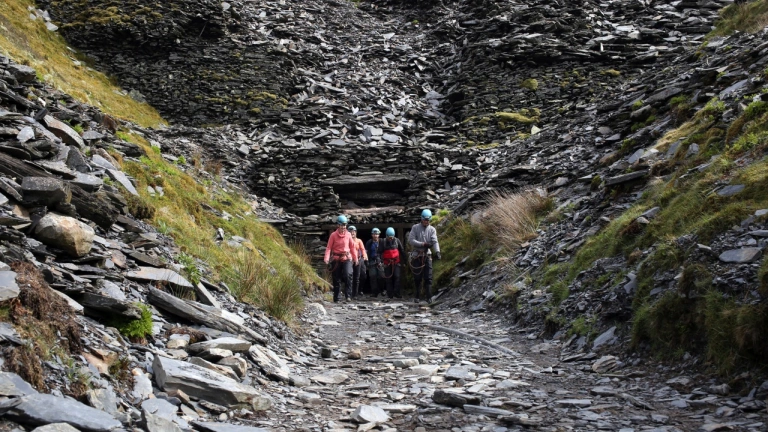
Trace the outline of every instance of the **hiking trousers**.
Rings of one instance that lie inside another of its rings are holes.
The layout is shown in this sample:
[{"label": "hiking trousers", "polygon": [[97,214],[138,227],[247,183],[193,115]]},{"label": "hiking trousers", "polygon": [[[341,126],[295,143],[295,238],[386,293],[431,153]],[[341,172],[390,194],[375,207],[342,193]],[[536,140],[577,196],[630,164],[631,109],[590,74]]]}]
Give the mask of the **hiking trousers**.
[{"label": "hiking trousers", "polygon": [[421,299],[422,283],[423,281],[423,284],[426,301],[433,295],[432,290],[432,274],[433,272],[431,255],[418,255],[420,256],[413,257],[411,261],[411,266],[414,277],[414,279],[416,290],[416,299]]},{"label": "hiking trousers", "polygon": [[344,296],[347,300],[350,296],[350,292],[352,287],[353,267],[351,259],[344,261],[336,261],[333,263],[334,269],[332,274],[333,280],[333,301],[338,302],[340,295],[340,288],[342,281],[345,285]]}]

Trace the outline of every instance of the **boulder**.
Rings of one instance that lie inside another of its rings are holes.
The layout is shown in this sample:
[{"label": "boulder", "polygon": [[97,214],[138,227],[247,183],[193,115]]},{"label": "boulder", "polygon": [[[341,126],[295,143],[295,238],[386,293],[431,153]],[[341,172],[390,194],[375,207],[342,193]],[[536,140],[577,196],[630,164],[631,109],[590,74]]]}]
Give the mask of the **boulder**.
[{"label": "boulder", "polygon": [[193,397],[197,397],[215,403],[227,406],[242,404],[248,404],[264,398],[255,388],[241,384],[235,380],[220,374],[192,364],[162,357],[156,354],[153,364],[157,386],[166,391],[179,390]]},{"label": "boulder", "polygon": [[106,171],[109,177],[113,180],[117,182],[127,190],[131,194],[137,196],[139,195],[138,192],[123,171],[108,169]]},{"label": "boulder", "polygon": [[199,357],[193,357],[188,359],[188,363],[210,370],[223,375],[234,380],[239,380],[239,378],[235,372],[230,368],[214,364],[206,360]]},{"label": "boulder", "polygon": [[728,263],[748,263],[753,262],[759,259],[762,253],[761,248],[755,247],[749,247],[745,248],[730,250],[723,252],[719,257],[720,261]]},{"label": "boulder", "polygon": [[41,218],[34,231],[35,238],[45,244],[60,249],[73,256],[78,257],[88,254],[91,250],[95,233],[91,227],[71,217],[53,213],[49,213]]},{"label": "boulder", "polygon": [[247,371],[248,367],[248,363],[244,358],[238,357],[233,356],[231,357],[225,358],[217,362],[218,365],[226,367],[232,369],[238,377],[242,379],[245,375]]}]

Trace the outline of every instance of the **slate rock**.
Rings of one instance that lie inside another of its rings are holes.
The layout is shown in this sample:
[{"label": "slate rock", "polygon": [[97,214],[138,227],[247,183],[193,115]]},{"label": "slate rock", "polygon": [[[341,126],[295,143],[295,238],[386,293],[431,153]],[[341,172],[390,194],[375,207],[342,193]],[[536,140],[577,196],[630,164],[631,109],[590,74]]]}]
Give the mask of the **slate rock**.
[{"label": "slate rock", "polygon": [[231,368],[226,367],[217,365],[199,357],[192,357],[188,359],[188,363],[210,370],[234,380],[239,381],[239,378]]},{"label": "slate rock", "polygon": [[33,395],[38,393],[32,386],[15,373],[7,372],[0,372],[0,396],[15,397]]},{"label": "slate rock", "polygon": [[340,384],[346,382],[349,378],[349,376],[339,371],[333,370],[329,370],[320,374],[310,377],[311,380],[319,383],[329,385],[333,385]]},{"label": "slate rock", "polygon": [[248,350],[249,356],[267,376],[271,379],[279,381],[288,382],[291,377],[291,371],[288,362],[278,356],[278,355],[268,348],[255,345]]},{"label": "slate rock", "polygon": [[225,423],[201,422],[193,422],[193,425],[199,430],[210,432],[268,432],[267,429],[246,426],[236,425]]},{"label": "slate rock", "polygon": [[445,373],[445,380],[463,380],[467,381],[470,380],[474,380],[476,376],[468,367],[464,366],[457,366],[455,365],[450,367]]},{"label": "slate rock", "polygon": [[53,423],[35,428],[32,432],[79,432],[79,430],[72,426],[66,423]]},{"label": "slate rock", "polygon": [[744,190],[746,186],[742,184],[740,185],[729,185],[722,188],[717,191],[717,194],[722,197],[729,197],[737,194]]},{"label": "slate rock", "polygon": [[103,180],[98,177],[80,172],[77,172],[74,179],[68,181],[88,192],[97,192],[102,188],[103,184]]},{"label": "slate rock", "polygon": [[389,415],[381,408],[368,405],[359,405],[350,416],[353,421],[360,423],[368,423],[379,424],[387,422],[389,419]]},{"label": "slate rock", "polygon": [[109,177],[113,180],[117,182],[123,187],[131,194],[135,196],[139,196],[138,192],[135,188],[133,184],[123,172],[115,169],[107,169],[107,173]]},{"label": "slate rock", "polygon": [[746,247],[748,248],[735,249],[726,251],[720,254],[719,260],[728,263],[748,263],[756,261],[761,257],[762,253],[761,248],[755,247]]},{"label": "slate rock", "polygon": [[227,367],[233,370],[236,375],[241,379],[245,376],[248,368],[248,363],[244,358],[232,356],[220,360],[216,363],[221,366]]},{"label": "slate rock", "polygon": [[61,398],[48,394],[34,394],[20,398],[20,403],[9,410],[5,415],[9,419],[25,424],[36,425],[44,425],[52,423],[67,423],[82,431],[99,432],[106,432],[122,427],[121,423],[112,416],[102,411],[70,399]]},{"label": "slate rock", "polygon": [[69,185],[60,179],[45,177],[25,177],[22,181],[21,187],[24,203],[29,205],[53,207],[57,204],[62,203],[66,204],[71,201],[72,194]]},{"label": "slate rock", "polygon": [[463,391],[454,389],[436,389],[432,397],[433,401],[436,403],[460,408],[467,404],[478,405],[482,401],[481,396],[464,393]]},{"label": "slate rock", "polygon": [[11,63],[4,66],[16,80],[20,83],[30,83],[36,81],[37,77],[36,72],[32,67],[20,64],[15,63]]},{"label": "slate rock", "polygon": [[143,425],[148,432],[182,432],[182,429],[177,424],[172,421],[157,415],[156,415],[143,411],[142,414]]},{"label": "slate rock", "polygon": [[20,293],[20,289],[16,282],[16,273],[12,271],[0,271],[0,302],[18,297]]},{"label": "slate rock", "polygon": [[193,354],[199,353],[211,349],[219,349],[228,350],[236,353],[240,353],[248,351],[252,347],[252,343],[232,337],[222,337],[224,338],[219,338],[208,341],[204,341],[189,345],[187,351]]},{"label": "slate rock", "polygon": [[95,408],[114,416],[118,415],[117,404],[118,404],[117,397],[113,390],[110,388],[100,388],[98,389],[94,389],[88,390],[86,394],[90,405]]},{"label": "slate rock", "polygon": [[261,394],[255,388],[241,384],[235,380],[220,374],[192,364],[166,358],[156,355],[153,364],[157,386],[166,391],[180,390],[189,395],[227,406],[239,404],[250,403],[255,400],[263,399]]},{"label": "slate rock", "polygon": [[146,282],[164,282],[182,288],[191,290],[194,288],[192,284],[176,272],[170,269],[160,269],[152,267],[139,267],[138,270],[131,271],[126,273],[125,276],[129,279]]},{"label": "slate rock", "polygon": [[596,338],[593,343],[593,350],[599,347],[612,341],[616,337],[614,336],[616,329],[615,325],[609,329]]},{"label": "slate rock", "polygon": [[43,119],[42,123],[56,136],[62,140],[65,144],[75,146],[81,149],[85,147],[85,145],[79,134],[67,124],[60,121],[49,115],[46,115]]},{"label": "slate rock", "polygon": [[80,257],[89,253],[92,247],[95,231],[90,226],[71,217],[53,213],[48,213],[40,219],[34,231],[35,238],[45,244],[62,250],[71,255],[76,257]]}]

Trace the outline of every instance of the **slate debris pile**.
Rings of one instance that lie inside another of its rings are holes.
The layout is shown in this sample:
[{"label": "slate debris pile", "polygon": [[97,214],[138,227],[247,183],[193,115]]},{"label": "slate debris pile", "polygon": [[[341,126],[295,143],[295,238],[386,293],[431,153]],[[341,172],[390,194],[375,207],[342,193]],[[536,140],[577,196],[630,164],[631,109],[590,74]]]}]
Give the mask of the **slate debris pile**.
[{"label": "slate debris pile", "polygon": [[[30,262],[44,277],[46,289],[61,297],[78,314],[74,325],[79,327],[84,351],[73,353],[71,361],[57,355],[42,361],[43,388],[51,394],[39,393],[14,374],[1,373],[4,420],[11,420],[31,427],[66,422],[79,430],[100,431],[137,427],[149,430],[220,430],[233,422],[245,425],[243,431],[258,431],[257,418],[274,407],[274,401],[259,388],[264,376],[252,358],[277,358],[276,354],[256,356],[249,353],[271,352],[269,347],[288,333],[286,326],[249,305],[236,302],[224,287],[203,281],[195,285],[181,275],[181,266],[173,261],[180,252],[171,240],[128,213],[125,196],[136,192],[130,178],[120,170],[120,163],[113,157],[134,158],[142,153],[136,145],[121,141],[104,123],[106,116],[36,81],[35,72],[0,56],[0,299],[13,303],[23,289],[9,263]],[[151,311],[151,332],[140,345],[120,334],[114,326],[142,317],[141,304]],[[9,323],[2,323],[0,336],[4,349],[29,344]],[[77,380],[89,383],[80,401],[65,397]],[[122,192],[115,186],[122,182]]]}]

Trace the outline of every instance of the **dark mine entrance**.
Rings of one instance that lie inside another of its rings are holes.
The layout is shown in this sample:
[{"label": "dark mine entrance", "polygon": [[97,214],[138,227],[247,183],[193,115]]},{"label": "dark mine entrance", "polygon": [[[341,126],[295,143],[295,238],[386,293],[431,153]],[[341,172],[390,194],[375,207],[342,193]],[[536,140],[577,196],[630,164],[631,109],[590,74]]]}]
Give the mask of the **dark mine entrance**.
[{"label": "dark mine entrance", "polygon": [[343,202],[353,202],[358,205],[369,206],[385,206],[400,202],[403,198],[403,193],[410,185],[411,178],[404,175],[378,175],[367,175],[353,176],[345,175],[329,179],[323,181],[323,185],[330,186]]}]

